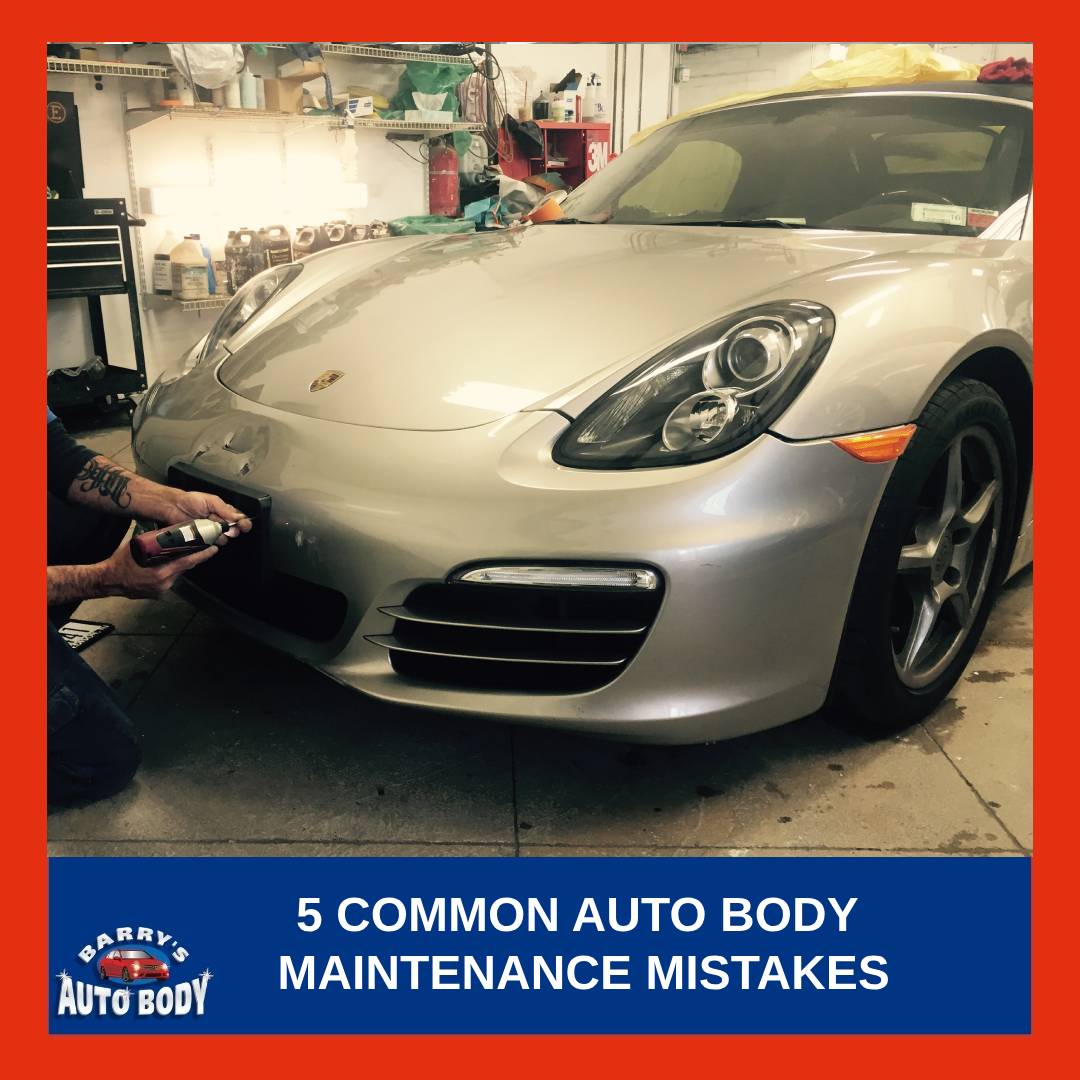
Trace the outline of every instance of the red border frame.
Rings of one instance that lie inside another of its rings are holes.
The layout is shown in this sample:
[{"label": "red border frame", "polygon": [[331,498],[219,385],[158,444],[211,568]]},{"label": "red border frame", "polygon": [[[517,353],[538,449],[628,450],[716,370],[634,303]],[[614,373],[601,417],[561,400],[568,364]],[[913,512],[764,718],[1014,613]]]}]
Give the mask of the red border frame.
[{"label": "red border frame", "polygon": [[[1075,704],[1069,685],[1071,536],[1046,518],[1039,540],[1040,573],[1063,584],[1037,594],[1038,664],[1035,704],[1042,730],[1034,745],[1039,852],[1033,863],[1033,1034],[1029,1036],[173,1036],[152,1067],[159,1077],[190,1075],[192,1068],[217,1074],[230,1066],[264,1070],[268,1076],[352,1059],[363,1072],[486,1074],[507,1061],[517,1077],[546,1076],[560,1066],[578,1074],[672,1072],[682,1066],[746,1067],[758,1074],[835,1075],[851,1062],[885,1076],[918,1067],[936,1076],[955,1069],[997,1076],[1065,1050],[1075,991],[1063,942],[1076,940],[1070,900],[1073,876],[1065,856],[1076,740]],[[3,630],[8,733],[14,744],[2,792],[11,869],[0,899],[7,946],[46,952],[47,894],[43,705],[45,668],[43,575],[23,572],[22,563],[35,560],[44,519],[43,383],[38,374],[45,343],[46,308],[39,256],[44,214],[39,173],[14,162],[44,159],[44,129],[36,104],[46,79],[40,53],[47,38],[89,40],[139,36],[149,39],[232,40],[257,34],[273,41],[293,38],[450,39],[489,28],[502,39],[530,39],[549,19],[532,5],[488,9],[475,30],[445,2],[429,15],[416,5],[401,5],[399,17],[337,9],[329,30],[324,17],[303,18],[294,4],[271,3],[251,12],[212,7],[149,15],[111,4],[20,14],[9,11],[8,119],[15,127],[4,177],[10,256],[0,267],[9,313],[7,481],[8,524],[2,531],[8,618]],[[786,0],[774,0],[763,19],[755,9],[682,4],[677,14],[630,1],[558,10],[577,40],[607,40],[615,29],[626,40],[753,40],[782,31],[785,40],[889,40],[923,16],[939,40],[1005,39],[1037,42],[1040,65],[1037,155],[1041,221],[1072,226],[1077,198],[1068,141],[1076,126],[1065,113],[1076,93],[1070,85],[1069,23],[993,1],[961,9],[876,9],[845,0],[817,10]],[[1070,490],[1072,458],[1053,446],[1075,423],[1072,406],[1071,254],[1044,226],[1039,252],[1040,339],[1051,343],[1035,400],[1038,491]],[[84,1069],[121,1044],[116,1036],[48,1036],[44,987],[33,975],[3,984],[6,1042],[4,1059]],[[957,994],[964,993],[964,976],[944,957],[928,978],[955,980]],[[933,918],[933,896],[911,918]]]}]

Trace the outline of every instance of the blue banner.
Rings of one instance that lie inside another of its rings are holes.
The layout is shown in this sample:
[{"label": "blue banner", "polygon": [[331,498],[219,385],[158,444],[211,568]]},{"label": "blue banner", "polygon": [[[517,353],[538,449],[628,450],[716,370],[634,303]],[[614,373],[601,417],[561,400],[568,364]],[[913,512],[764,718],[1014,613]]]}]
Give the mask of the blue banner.
[{"label": "blue banner", "polygon": [[50,860],[49,1025],[55,1033],[1027,1033],[1030,1026],[1030,861],[1024,858],[897,858],[541,859],[325,858],[66,858]]}]

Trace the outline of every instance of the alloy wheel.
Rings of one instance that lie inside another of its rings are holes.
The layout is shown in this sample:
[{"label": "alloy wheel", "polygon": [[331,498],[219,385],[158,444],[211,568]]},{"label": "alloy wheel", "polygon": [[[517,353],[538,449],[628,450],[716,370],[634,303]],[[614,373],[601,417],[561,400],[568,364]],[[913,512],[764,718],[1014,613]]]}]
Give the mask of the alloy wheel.
[{"label": "alloy wheel", "polygon": [[900,552],[892,600],[891,634],[895,667],[900,680],[911,689],[922,689],[938,679],[958,654],[986,599],[1000,538],[1003,502],[1003,473],[1001,456],[992,435],[983,427],[970,427],[955,435],[931,473],[919,497],[915,516]]}]

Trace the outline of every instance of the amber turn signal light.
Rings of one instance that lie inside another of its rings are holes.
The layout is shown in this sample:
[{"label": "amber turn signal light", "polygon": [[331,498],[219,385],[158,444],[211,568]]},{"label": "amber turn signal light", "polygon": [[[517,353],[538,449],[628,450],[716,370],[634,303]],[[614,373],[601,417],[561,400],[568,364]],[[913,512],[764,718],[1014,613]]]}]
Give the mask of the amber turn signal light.
[{"label": "amber turn signal light", "polygon": [[860,461],[878,463],[895,460],[904,452],[916,430],[916,425],[912,423],[877,431],[836,438],[831,441],[837,446]]}]

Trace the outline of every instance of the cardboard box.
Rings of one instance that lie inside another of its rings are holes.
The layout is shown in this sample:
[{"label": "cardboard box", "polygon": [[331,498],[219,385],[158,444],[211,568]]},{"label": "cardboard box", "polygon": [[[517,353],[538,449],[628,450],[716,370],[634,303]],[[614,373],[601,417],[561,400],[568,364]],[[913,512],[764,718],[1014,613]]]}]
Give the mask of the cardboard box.
[{"label": "cardboard box", "polygon": [[346,109],[348,113],[355,117],[360,117],[371,116],[374,111],[374,105],[372,96],[365,96],[361,97],[353,97],[346,100]]},{"label": "cardboard box", "polygon": [[271,111],[290,113],[302,113],[303,91],[302,81],[289,79],[275,79],[265,78],[264,82],[266,110]]},{"label": "cardboard box", "polygon": [[321,76],[326,72],[322,60],[302,60],[297,58],[279,67],[277,75],[281,79],[295,79],[306,80]]}]

